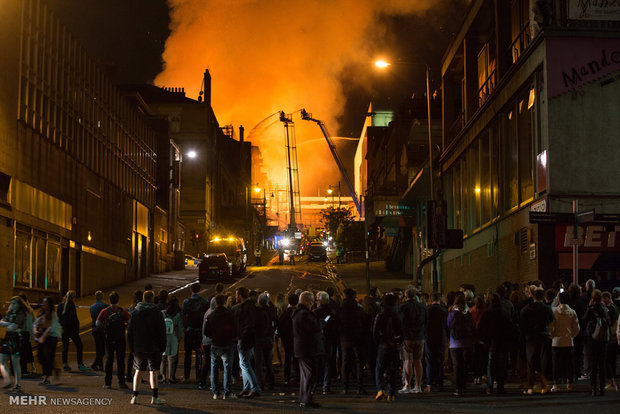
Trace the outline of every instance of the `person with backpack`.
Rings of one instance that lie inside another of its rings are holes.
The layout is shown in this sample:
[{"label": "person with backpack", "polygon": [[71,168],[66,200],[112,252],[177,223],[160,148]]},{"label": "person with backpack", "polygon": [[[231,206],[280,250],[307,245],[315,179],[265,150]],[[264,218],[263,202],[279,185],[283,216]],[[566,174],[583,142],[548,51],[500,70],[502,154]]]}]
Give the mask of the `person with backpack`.
[{"label": "person with backpack", "polygon": [[205,313],[208,308],[208,304],[205,298],[199,295],[200,287],[200,283],[197,282],[191,285],[191,289],[192,295],[182,303],[182,310],[184,329],[184,348],[185,352],[184,363],[184,376],[183,383],[189,383],[191,370],[192,353],[195,352],[196,356],[195,365],[197,382],[199,380],[201,371],[201,358],[202,328]]},{"label": "person with backpack", "polygon": [[428,351],[426,354],[426,374],[427,382],[430,387],[429,391],[443,391],[443,368],[445,356],[446,343],[448,334],[446,323],[448,312],[445,306],[441,302],[441,293],[434,291],[431,295],[431,305],[427,307],[426,344]]},{"label": "person with backpack", "polygon": [[63,302],[58,305],[57,313],[62,330],[62,360],[65,371],[71,371],[71,368],[68,364],[68,357],[69,341],[71,340],[75,344],[77,356],[78,368],[81,371],[86,371],[90,369],[83,364],[83,345],[79,333],[79,322],[74,301],[76,293],[72,290],[69,290],[65,296]]},{"label": "person with backpack", "polygon": [[116,353],[117,369],[117,375],[119,384],[119,388],[127,389],[125,378],[125,359],[126,342],[125,333],[125,327],[130,318],[129,312],[118,305],[119,297],[118,293],[113,292],[109,296],[110,304],[111,305],[101,310],[96,320],[96,326],[103,332],[105,352],[106,356],[105,371],[104,388],[111,388],[113,369],[114,356]]},{"label": "person with backpack", "polygon": [[318,318],[312,313],[311,309],[315,301],[313,292],[305,291],[299,295],[299,302],[293,314],[294,350],[298,363],[300,375],[299,390],[299,404],[300,408],[320,408],[320,405],[313,400],[312,389],[316,373],[315,364],[317,355],[322,351],[320,348],[320,338],[321,332]]},{"label": "person with backpack", "polygon": [[6,335],[2,342],[2,346],[0,350],[0,371],[4,380],[4,384],[3,388],[6,389],[11,386],[10,375],[10,371],[8,367],[8,362],[10,359],[15,379],[15,384],[12,391],[21,392],[21,370],[20,357],[24,347],[22,332],[26,327],[27,319],[30,314],[30,309],[26,305],[22,298],[18,296],[11,297],[8,311],[0,321],[0,326],[6,329]]},{"label": "person with backpack", "polygon": [[586,341],[588,350],[590,374],[591,390],[592,397],[598,395],[603,396],[605,392],[606,374],[607,344],[611,338],[610,329],[611,323],[609,311],[602,303],[602,293],[598,288],[591,291],[591,297],[589,305],[583,318],[586,326]]},{"label": "person with backpack", "polygon": [[455,396],[462,396],[464,392],[465,388],[467,372],[467,365],[471,362],[472,345],[474,330],[474,324],[473,319],[466,304],[465,295],[459,292],[456,296],[453,308],[449,313],[447,319],[447,325],[450,336],[449,349],[453,365],[456,389],[454,393]]},{"label": "person with backpack", "polygon": [[[519,334],[518,329],[514,321],[513,313],[511,308],[502,303],[501,297],[496,293],[490,294],[490,303],[488,308],[481,316],[478,326],[478,336],[488,348],[488,359],[486,367],[487,377],[486,393],[489,395],[494,393],[501,394],[506,394],[505,386],[507,370],[508,356],[511,345],[518,341]],[[498,385],[495,390],[495,383]]]},{"label": "person with backpack", "polygon": [[366,393],[363,387],[362,366],[362,349],[363,345],[362,336],[362,324],[364,317],[364,313],[362,307],[356,302],[356,290],[348,288],[344,290],[344,297],[341,308],[336,312],[336,318],[340,335],[341,357],[341,376],[344,388],[343,393],[346,394],[349,392],[349,376],[354,366],[358,387],[358,394],[362,395]]},{"label": "person with backpack", "polygon": [[149,370],[149,380],[152,391],[151,405],[163,405],[166,401],[158,397],[158,371],[161,364],[162,355],[166,347],[166,331],[164,319],[162,313],[153,302],[154,298],[154,291],[146,291],[143,295],[143,301],[137,305],[129,322],[127,333],[127,337],[129,348],[134,355],[134,364],[135,372],[133,380],[133,394],[130,404],[137,404],[138,389],[142,379],[142,373]]},{"label": "person with backpack", "polygon": [[330,296],[326,291],[321,291],[316,294],[316,300],[319,306],[312,311],[317,317],[322,328],[322,340],[324,344],[324,348],[325,354],[318,358],[317,367],[316,383],[319,387],[320,385],[324,395],[331,392],[332,364],[332,360],[335,359],[335,348],[338,338],[338,334],[336,322],[332,309],[329,305]]},{"label": "person with backpack", "polygon": [[607,370],[606,370],[608,382],[604,390],[613,390],[618,391],[618,387],[615,381],[616,371],[616,364],[618,352],[618,347],[617,328],[619,311],[618,307],[614,303],[610,292],[602,292],[602,304],[608,308],[611,323],[610,330],[610,339],[607,346],[607,363],[606,361]]},{"label": "person with backpack", "polygon": [[[133,375],[132,371],[134,358],[131,349],[129,349],[127,358],[126,371],[127,369],[126,376],[126,382],[131,383],[133,382]],[[141,300],[144,292],[138,289],[133,292],[132,299],[132,304],[127,309],[131,317],[136,307]]]},{"label": "person with backpack", "polygon": [[[234,353],[234,342],[238,334],[236,323],[233,313],[226,306],[227,296],[219,294],[214,297],[215,309],[211,312],[207,312],[206,319],[204,325],[204,334],[212,340],[210,350],[211,370],[211,387],[213,394],[213,399],[217,399],[221,396],[223,400],[234,398],[234,394],[231,393],[232,377],[232,368]],[[219,367],[223,366],[223,393],[219,383]]]},{"label": "person with backpack", "polygon": [[274,323],[274,317],[269,307],[269,294],[265,292],[259,295],[256,310],[256,342],[254,356],[255,370],[257,378],[261,387],[267,386],[271,391],[274,387],[274,375],[272,363],[273,359],[273,345]]},{"label": "person with backpack", "polygon": [[241,286],[236,289],[236,297],[237,303],[232,310],[235,316],[239,333],[239,337],[237,345],[239,357],[239,364],[241,369],[243,380],[243,390],[236,396],[250,399],[259,397],[261,390],[257,377],[252,364],[254,349],[256,342],[256,307],[255,303],[249,296],[249,292],[247,288]]},{"label": "person with backpack", "polygon": [[394,311],[397,300],[395,295],[389,293],[384,295],[381,310],[374,319],[372,327],[372,336],[374,341],[377,345],[377,354],[375,372],[375,377],[377,393],[374,399],[378,401],[386,398],[388,402],[393,402],[397,386],[398,376],[399,350],[400,345],[403,339],[403,331],[401,321],[399,317]]},{"label": "person with backpack", "polygon": [[168,297],[166,309],[162,311],[166,329],[166,348],[163,356],[160,370],[163,377],[164,383],[170,384],[174,384],[178,381],[175,376],[178,359],[178,352],[179,344],[183,336],[183,320],[178,299],[174,294]]},{"label": "person with backpack", "polygon": [[95,292],[95,302],[89,307],[92,323],[92,334],[95,344],[95,359],[91,367],[94,371],[99,371],[103,370],[103,358],[105,354],[105,340],[103,330],[95,325],[101,310],[109,306],[103,301],[103,292],[99,290]]},{"label": "person with backpack", "polygon": [[288,294],[288,306],[282,312],[278,320],[278,334],[281,340],[284,351],[284,384],[287,385],[291,382],[291,376],[292,366],[296,365],[294,355],[294,341],[292,319],[292,315],[299,301],[299,297],[293,293]]},{"label": "person with backpack", "polygon": [[549,326],[555,319],[552,309],[544,302],[545,296],[545,291],[541,288],[536,288],[533,293],[533,301],[525,306],[520,313],[520,328],[525,337],[527,368],[527,379],[528,389],[524,391],[524,394],[530,395],[534,394],[534,387],[537,375],[541,383],[541,394],[546,394],[549,390],[547,378],[550,366],[552,341]]},{"label": "person with backpack", "polygon": [[[413,393],[417,394],[422,392],[421,382],[422,378],[422,357],[424,356],[425,338],[425,334],[427,319],[426,307],[422,303],[418,301],[418,293],[416,289],[410,286],[405,292],[407,300],[400,306],[399,311],[402,320],[403,334],[402,354],[405,377],[405,382],[403,388],[398,392],[402,394]],[[412,378],[415,373],[415,387],[411,387]]]}]

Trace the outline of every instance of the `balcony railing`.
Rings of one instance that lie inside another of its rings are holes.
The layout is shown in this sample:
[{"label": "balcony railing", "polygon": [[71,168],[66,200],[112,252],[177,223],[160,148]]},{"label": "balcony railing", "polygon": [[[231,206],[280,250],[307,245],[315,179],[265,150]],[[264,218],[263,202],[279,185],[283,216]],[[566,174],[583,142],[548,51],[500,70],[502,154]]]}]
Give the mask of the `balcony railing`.
[{"label": "balcony railing", "polygon": [[523,53],[530,44],[532,39],[532,34],[531,25],[528,23],[521,31],[515,39],[511,45],[510,50],[511,55],[512,53],[512,62],[515,63]]},{"label": "balcony railing", "polygon": [[495,88],[496,82],[496,72],[494,69],[489,75],[487,79],[477,92],[477,105],[476,109],[480,108],[486,101]]}]

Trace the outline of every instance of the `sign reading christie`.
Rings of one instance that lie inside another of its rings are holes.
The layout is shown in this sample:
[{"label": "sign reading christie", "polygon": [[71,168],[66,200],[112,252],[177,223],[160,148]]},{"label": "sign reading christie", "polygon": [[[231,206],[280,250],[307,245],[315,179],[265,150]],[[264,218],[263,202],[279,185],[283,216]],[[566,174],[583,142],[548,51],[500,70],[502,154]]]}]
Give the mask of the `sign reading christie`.
[{"label": "sign reading christie", "polygon": [[549,78],[548,93],[550,98],[569,92],[581,90],[583,86],[620,70],[620,39],[566,38],[548,38],[547,42],[548,80]]}]

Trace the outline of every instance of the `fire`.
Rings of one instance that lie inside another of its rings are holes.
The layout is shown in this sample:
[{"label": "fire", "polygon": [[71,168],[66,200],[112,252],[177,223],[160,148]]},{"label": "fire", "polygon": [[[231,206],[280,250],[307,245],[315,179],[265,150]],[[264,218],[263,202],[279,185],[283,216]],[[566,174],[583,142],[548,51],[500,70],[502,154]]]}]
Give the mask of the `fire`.
[{"label": "fire", "polygon": [[[368,37],[386,32],[379,19],[380,14],[403,14],[426,10],[438,0],[364,0],[334,0],[329,3],[291,0],[256,1],[252,0],[169,0],[171,8],[171,34],[167,41],[163,57],[165,68],[154,81],[158,85],[184,85],[189,97],[197,98],[204,69],[209,67],[212,77],[212,103],[220,124],[244,125],[252,131],[247,138],[260,147],[271,180],[286,183],[283,128],[277,118],[267,116],[280,110],[291,113],[303,107],[310,109],[327,124],[333,134],[338,131],[338,120],[346,103],[340,83],[341,76],[361,82],[366,78],[363,74],[345,72],[346,68],[366,66],[371,59]],[[335,183],[338,172],[326,143],[317,143],[298,150],[300,185],[303,193],[314,191],[318,183]],[[322,137],[316,126],[299,121],[298,115],[295,121],[298,146],[308,140]]]}]

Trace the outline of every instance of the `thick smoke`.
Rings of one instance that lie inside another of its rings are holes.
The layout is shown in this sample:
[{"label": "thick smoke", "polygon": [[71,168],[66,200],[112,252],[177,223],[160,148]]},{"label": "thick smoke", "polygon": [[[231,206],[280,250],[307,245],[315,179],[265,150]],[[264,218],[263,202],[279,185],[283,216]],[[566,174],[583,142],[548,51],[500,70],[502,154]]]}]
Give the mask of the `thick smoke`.
[{"label": "thick smoke", "polygon": [[[285,176],[283,128],[276,115],[254,127],[271,114],[281,110],[290,113],[304,107],[328,125],[332,133],[338,132],[337,118],[342,114],[345,102],[340,82],[344,69],[358,66],[372,59],[368,38],[380,38],[388,30],[380,22],[380,15],[419,13],[426,10],[437,0],[305,0],[169,0],[171,11],[171,34],[167,41],[163,58],[166,67],[154,82],[162,86],[184,86],[190,98],[198,96],[204,69],[209,67],[212,77],[212,103],[220,124],[244,125],[247,131],[253,131],[248,138],[261,148],[270,177],[282,183]],[[304,145],[305,141],[321,137],[320,131],[316,125],[301,121],[298,114],[294,117],[297,134],[302,194],[316,194],[317,182],[335,185],[340,178],[326,144],[320,142]],[[344,77],[361,80],[361,74],[344,72]]]}]

